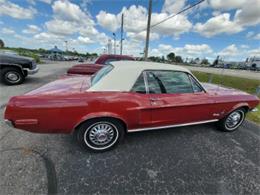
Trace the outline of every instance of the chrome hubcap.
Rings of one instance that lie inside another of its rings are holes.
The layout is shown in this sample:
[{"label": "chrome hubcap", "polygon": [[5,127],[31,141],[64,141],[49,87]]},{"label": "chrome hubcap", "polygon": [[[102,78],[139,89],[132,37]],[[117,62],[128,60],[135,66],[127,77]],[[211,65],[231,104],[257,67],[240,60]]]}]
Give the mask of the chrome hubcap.
[{"label": "chrome hubcap", "polygon": [[226,126],[229,128],[233,128],[237,126],[240,122],[242,120],[242,116],[241,112],[237,111],[236,111],[231,114],[229,116],[226,120]]},{"label": "chrome hubcap", "polygon": [[11,73],[7,73],[6,78],[11,81],[16,81],[20,78],[19,77],[16,73],[10,72]]},{"label": "chrome hubcap", "polygon": [[98,145],[105,145],[109,143],[113,138],[115,133],[113,127],[109,124],[104,123],[100,123],[95,125],[89,130],[89,139],[93,144]]}]

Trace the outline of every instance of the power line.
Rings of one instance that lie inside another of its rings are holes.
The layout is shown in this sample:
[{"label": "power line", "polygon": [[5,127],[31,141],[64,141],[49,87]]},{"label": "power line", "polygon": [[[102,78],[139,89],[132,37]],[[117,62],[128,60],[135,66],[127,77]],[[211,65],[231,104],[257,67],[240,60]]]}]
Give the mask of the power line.
[{"label": "power line", "polygon": [[149,43],[150,29],[170,19],[190,9],[196,6],[205,1],[206,0],[201,0],[196,3],[195,3],[180,11],[175,14],[171,15],[157,23],[152,25],[150,24],[151,22],[152,3],[152,0],[149,0],[148,17],[147,28],[143,30],[138,33],[138,34],[144,31],[145,30],[146,30],[146,39],[144,53],[144,59],[147,60],[148,54]]},{"label": "power line", "polygon": [[170,16],[155,24],[151,25],[151,29],[152,28],[170,19],[188,10],[196,6],[205,1],[206,0],[201,0],[196,3],[191,5],[175,14],[171,15]]}]

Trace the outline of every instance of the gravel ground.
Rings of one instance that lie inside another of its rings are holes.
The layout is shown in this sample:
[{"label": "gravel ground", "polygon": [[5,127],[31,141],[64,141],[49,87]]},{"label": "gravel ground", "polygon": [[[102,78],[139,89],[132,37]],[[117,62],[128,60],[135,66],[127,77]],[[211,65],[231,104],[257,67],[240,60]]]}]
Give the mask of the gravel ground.
[{"label": "gravel ground", "polygon": [[260,135],[259,126],[246,121],[238,131],[231,133],[226,133],[218,131],[213,124],[202,125],[128,134],[123,142],[113,150],[103,153],[91,153],[80,148],[70,135],[63,135],[35,134],[7,127],[3,121],[3,113],[5,104],[11,96],[22,94],[57,78],[66,72],[71,63],[70,62],[40,65],[41,71],[32,77],[28,77],[26,82],[22,85],[12,87],[0,85],[1,94],[0,127],[0,194],[53,194],[57,193],[64,194],[129,194],[260,194]]}]

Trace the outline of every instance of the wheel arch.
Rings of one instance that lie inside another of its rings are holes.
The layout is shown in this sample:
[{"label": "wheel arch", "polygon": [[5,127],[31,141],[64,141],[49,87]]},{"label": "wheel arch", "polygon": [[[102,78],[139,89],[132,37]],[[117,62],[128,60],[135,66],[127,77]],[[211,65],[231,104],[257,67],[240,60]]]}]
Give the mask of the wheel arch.
[{"label": "wheel arch", "polygon": [[115,120],[119,122],[123,125],[125,133],[127,132],[127,125],[126,120],[125,120],[121,117],[119,115],[108,113],[110,114],[106,113],[101,113],[103,114],[88,115],[82,118],[74,127],[72,131],[72,133],[76,132],[79,128],[80,126],[86,122],[93,120],[100,119],[110,119]]},{"label": "wheel arch", "polygon": [[233,108],[231,109],[227,112],[226,113],[224,117],[225,117],[231,113],[232,112],[240,108],[246,109],[244,110],[247,112],[248,112],[250,108],[249,104],[245,102],[244,103],[240,103],[235,105],[236,106],[231,107]]},{"label": "wheel arch", "polygon": [[15,68],[19,70],[20,70],[23,75],[25,74],[23,69],[21,65],[17,64],[0,64],[0,70],[3,70],[5,68]]}]

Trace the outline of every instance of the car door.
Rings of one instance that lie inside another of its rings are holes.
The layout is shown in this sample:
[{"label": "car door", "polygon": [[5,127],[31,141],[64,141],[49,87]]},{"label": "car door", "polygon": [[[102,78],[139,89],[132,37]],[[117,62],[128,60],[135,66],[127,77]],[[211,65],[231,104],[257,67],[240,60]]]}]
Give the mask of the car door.
[{"label": "car door", "polygon": [[151,113],[152,117],[151,121],[154,126],[159,126],[179,124],[199,122],[210,120],[214,118],[214,101],[209,95],[191,75],[185,72],[178,71],[158,70],[151,70],[145,72],[147,80],[151,106]]},{"label": "car door", "polygon": [[133,116],[131,117],[135,119],[133,123],[129,125],[128,126],[129,129],[140,129],[150,127],[152,123],[152,119],[151,110],[152,107],[150,101],[150,95],[148,92],[148,87],[145,83],[145,81],[144,77],[145,73],[143,72],[142,72],[137,79],[133,86],[131,90],[131,95],[132,101],[133,99],[135,103],[131,109],[130,109]]}]

